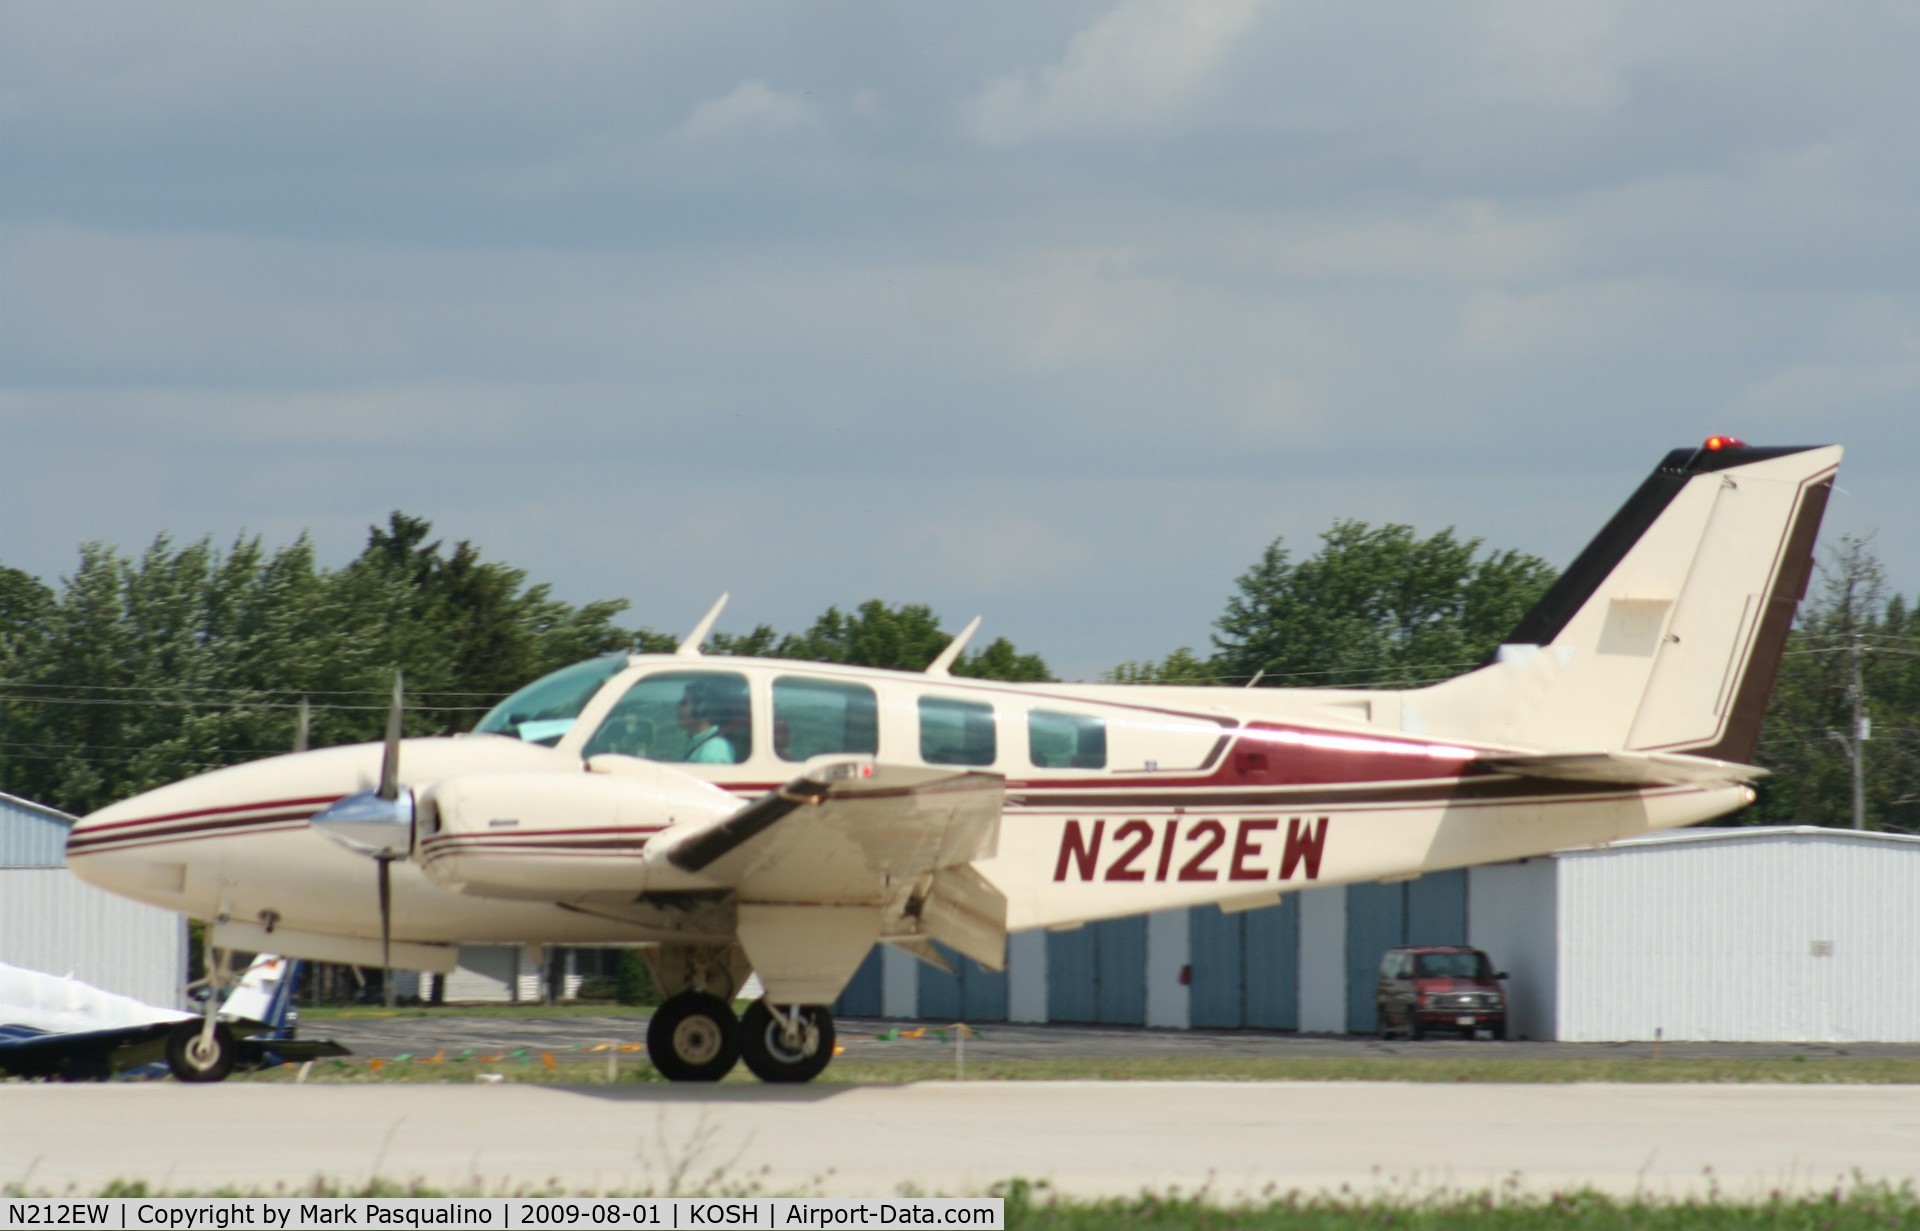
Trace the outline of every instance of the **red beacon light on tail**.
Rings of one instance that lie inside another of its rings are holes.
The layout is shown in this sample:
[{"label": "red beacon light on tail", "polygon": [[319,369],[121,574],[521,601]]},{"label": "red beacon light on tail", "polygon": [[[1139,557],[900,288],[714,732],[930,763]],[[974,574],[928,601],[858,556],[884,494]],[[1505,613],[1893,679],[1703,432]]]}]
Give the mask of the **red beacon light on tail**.
[{"label": "red beacon light on tail", "polygon": [[1744,447],[1746,442],[1735,437],[1715,435],[1706,439],[1703,445],[1704,449],[1711,452],[1717,452],[1727,448]]}]

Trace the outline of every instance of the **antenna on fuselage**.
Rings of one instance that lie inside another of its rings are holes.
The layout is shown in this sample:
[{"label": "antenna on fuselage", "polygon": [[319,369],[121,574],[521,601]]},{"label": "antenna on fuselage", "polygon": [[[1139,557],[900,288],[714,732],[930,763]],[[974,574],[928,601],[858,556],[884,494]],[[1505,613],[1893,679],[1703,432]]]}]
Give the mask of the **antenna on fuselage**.
[{"label": "antenna on fuselage", "polygon": [[925,674],[937,678],[947,678],[950,674],[950,669],[982,622],[982,617],[978,615],[965,626],[926,669]]},{"label": "antenna on fuselage", "polygon": [[675,655],[681,657],[699,657],[701,645],[707,637],[729,599],[730,593],[723,593],[712,607],[675,650]]}]

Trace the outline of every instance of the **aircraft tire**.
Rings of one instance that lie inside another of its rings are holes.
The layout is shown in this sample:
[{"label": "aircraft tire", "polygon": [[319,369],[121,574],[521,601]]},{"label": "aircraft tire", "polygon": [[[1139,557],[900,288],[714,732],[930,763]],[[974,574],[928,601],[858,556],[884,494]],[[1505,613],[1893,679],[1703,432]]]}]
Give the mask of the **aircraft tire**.
[{"label": "aircraft tire", "polygon": [[685,991],[670,997],[655,1011],[648,1023],[647,1044],[648,1056],[657,1071],[671,1082],[716,1082],[722,1079],[739,1061],[738,1022],[729,1005],[718,997],[695,991]]},{"label": "aircraft tire", "polygon": [[231,1030],[224,1024],[216,1024],[209,1047],[201,1047],[202,1022],[195,1020],[180,1023],[168,1034],[165,1051],[167,1064],[173,1076],[179,1081],[189,1083],[209,1083],[223,1081],[234,1069],[237,1053],[237,1042]]},{"label": "aircraft tire", "polygon": [[750,1070],[763,1081],[773,1083],[799,1083],[812,1080],[826,1068],[834,1053],[835,1031],[831,1013],[823,1006],[801,1006],[804,1038],[802,1045],[796,1048],[783,1041],[781,1028],[765,1001],[753,1002],[743,1015],[740,1026],[740,1052]]}]

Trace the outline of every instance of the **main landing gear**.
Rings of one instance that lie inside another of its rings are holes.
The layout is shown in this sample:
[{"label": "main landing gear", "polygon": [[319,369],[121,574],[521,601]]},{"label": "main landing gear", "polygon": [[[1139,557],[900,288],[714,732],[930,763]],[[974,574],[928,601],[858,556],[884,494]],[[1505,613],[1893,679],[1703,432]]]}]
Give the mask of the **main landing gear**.
[{"label": "main landing gear", "polygon": [[743,1058],[754,1075],[767,1082],[806,1082],[817,1076],[833,1058],[835,1034],[831,1014],[822,1006],[773,1006],[763,999],[750,1006],[742,1019],[736,1019],[728,1003],[708,993],[688,989],[668,998],[650,1019],[647,1036],[648,1055],[657,1070],[670,1081],[719,1081]]}]

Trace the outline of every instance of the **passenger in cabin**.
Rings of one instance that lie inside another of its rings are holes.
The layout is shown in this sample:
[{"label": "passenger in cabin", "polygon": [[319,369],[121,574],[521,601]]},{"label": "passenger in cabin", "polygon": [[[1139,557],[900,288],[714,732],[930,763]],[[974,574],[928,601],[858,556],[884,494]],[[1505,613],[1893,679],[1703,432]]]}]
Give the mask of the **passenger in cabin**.
[{"label": "passenger in cabin", "polygon": [[686,762],[708,764],[734,764],[738,759],[734,747],[717,722],[724,700],[709,686],[696,681],[686,687],[677,709],[677,723],[689,738],[681,759]]}]

